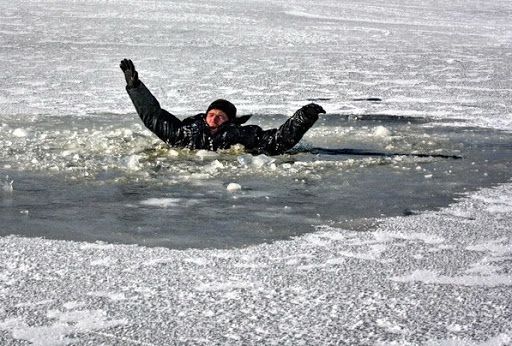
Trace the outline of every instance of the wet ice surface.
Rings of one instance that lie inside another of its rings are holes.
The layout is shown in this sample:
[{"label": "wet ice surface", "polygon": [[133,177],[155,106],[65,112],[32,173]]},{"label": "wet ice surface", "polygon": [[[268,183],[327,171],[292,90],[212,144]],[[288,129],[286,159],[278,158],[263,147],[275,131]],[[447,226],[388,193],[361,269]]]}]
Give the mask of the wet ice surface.
[{"label": "wet ice surface", "polygon": [[[12,184],[13,191],[2,199],[1,235],[13,234],[71,240],[104,241],[176,248],[205,247],[227,248],[271,241],[314,231],[316,226],[328,224],[363,230],[371,226],[373,219],[385,216],[408,215],[445,206],[462,193],[507,181],[510,177],[511,134],[494,130],[433,125],[428,119],[380,115],[348,115],[330,114],[322,117],[302,142],[291,154],[274,157],[248,155],[239,148],[220,153],[168,149],[140,127],[135,116],[123,126],[114,122],[113,115],[97,116],[94,120],[62,117],[57,121],[37,121],[24,129],[31,135],[13,136],[17,130],[6,124],[3,141],[12,143],[0,158]],[[277,126],[285,120],[284,116],[255,116],[253,122],[268,128]],[[311,153],[312,147],[355,149],[355,155],[332,155],[328,152]],[[459,155],[462,159],[398,155],[399,154]],[[378,157],[379,153],[398,154]]]},{"label": "wet ice surface", "polygon": [[[506,345],[512,343],[511,242],[510,128],[511,124],[510,2],[454,1],[434,4],[396,0],[383,2],[287,1],[140,2],[134,7],[118,1],[51,1],[0,2],[0,56],[4,64],[0,94],[0,173],[5,177],[0,182],[0,232],[18,234],[0,237],[0,344],[170,344],[333,344]],[[124,89],[118,63],[124,56],[134,59],[142,78],[166,108],[179,116],[195,114],[219,96],[235,101],[241,113],[258,113],[252,122],[268,127],[279,124],[300,105],[315,100],[329,112],[306,136],[300,147],[351,148],[385,152],[460,154],[463,160],[404,157],[318,156],[301,152],[272,159],[248,157],[238,151],[215,154],[167,150],[140,127]],[[196,248],[186,250],[105,243],[47,240],[31,237],[94,240]],[[221,211],[231,217],[248,216],[238,225],[211,217]]]}]

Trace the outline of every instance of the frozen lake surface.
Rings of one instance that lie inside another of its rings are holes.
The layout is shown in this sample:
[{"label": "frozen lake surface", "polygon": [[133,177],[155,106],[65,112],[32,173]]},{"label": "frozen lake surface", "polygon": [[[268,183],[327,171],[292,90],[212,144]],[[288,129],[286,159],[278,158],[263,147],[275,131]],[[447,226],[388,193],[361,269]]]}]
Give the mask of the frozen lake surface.
[{"label": "frozen lake surface", "polygon": [[[455,1],[445,4],[415,1],[272,1],[145,1],[129,6],[119,1],[0,1],[0,56],[4,66],[0,104],[0,345],[171,344],[346,344],[509,345],[512,341],[512,192],[511,175],[512,5],[507,1]],[[240,148],[217,153],[168,149],[142,127],[125,91],[119,60],[132,57],[144,81],[166,109],[181,117],[201,112],[212,100],[222,97],[235,102],[241,114],[255,114],[250,122],[266,128],[278,126],[299,107],[314,100],[328,110],[292,153],[275,157],[246,155]]]}]

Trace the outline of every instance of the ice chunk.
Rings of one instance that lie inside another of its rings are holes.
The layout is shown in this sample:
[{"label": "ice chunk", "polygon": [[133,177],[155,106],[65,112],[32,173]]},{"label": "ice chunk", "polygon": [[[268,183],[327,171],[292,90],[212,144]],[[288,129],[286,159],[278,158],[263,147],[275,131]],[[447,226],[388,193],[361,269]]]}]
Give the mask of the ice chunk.
[{"label": "ice chunk", "polygon": [[267,156],[265,155],[258,155],[253,158],[252,165],[258,168],[260,168],[264,166],[270,165],[275,162],[275,159]]},{"label": "ice chunk", "polygon": [[171,207],[175,207],[180,205],[181,203],[181,199],[177,198],[150,198],[148,199],[140,202],[142,205],[160,207],[164,208]]},{"label": "ice chunk", "polygon": [[4,180],[0,183],[0,193],[11,193],[13,190],[13,182],[15,182],[8,177],[10,176],[6,176]]},{"label": "ice chunk", "polygon": [[238,162],[242,165],[244,166],[248,166],[252,163],[253,159],[253,156],[249,154],[245,154],[247,155],[242,155],[237,158]]},{"label": "ice chunk", "polygon": [[207,150],[198,150],[196,154],[196,156],[200,157],[201,159],[215,157],[219,155],[216,152]]},{"label": "ice chunk", "polygon": [[71,155],[75,153],[75,151],[73,150],[63,150],[61,154],[62,157],[66,157]]},{"label": "ice chunk", "polygon": [[244,166],[252,166],[258,168],[260,168],[264,166],[271,166],[275,161],[275,159],[271,157],[267,156],[263,154],[261,155],[255,156],[248,154],[247,155],[243,155],[238,157],[237,159],[240,164]]},{"label": "ice chunk", "polygon": [[210,167],[214,170],[221,169],[225,167],[224,164],[223,164],[218,160],[214,160],[210,165]]},{"label": "ice chunk", "polygon": [[227,189],[229,192],[233,192],[241,190],[241,185],[237,183],[230,183],[229,185],[228,183]]},{"label": "ice chunk", "polygon": [[171,149],[168,151],[168,155],[172,157],[176,157],[179,156],[179,152],[177,150]]},{"label": "ice chunk", "polygon": [[139,170],[140,168],[140,161],[139,163],[140,157],[137,155],[129,155],[125,160],[126,168],[128,168],[130,170]]},{"label": "ice chunk", "polygon": [[390,136],[391,134],[390,130],[383,126],[378,126],[374,129],[373,134],[373,136],[382,138],[386,138]]},{"label": "ice chunk", "polygon": [[17,129],[13,130],[12,135],[19,138],[27,137],[28,135],[28,131],[24,129],[20,128],[15,128]]}]

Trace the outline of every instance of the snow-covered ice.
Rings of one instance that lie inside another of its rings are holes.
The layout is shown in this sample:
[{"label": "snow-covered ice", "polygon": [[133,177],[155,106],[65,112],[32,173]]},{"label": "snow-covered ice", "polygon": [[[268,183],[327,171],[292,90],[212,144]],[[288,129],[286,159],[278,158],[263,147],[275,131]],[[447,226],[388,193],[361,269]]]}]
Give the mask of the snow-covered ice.
[{"label": "snow-covered ice", "polygon": [[[95,244],[14,237],[0,238],[2,271],[0,295],[3,303],[0,326],[4,342],[46,340],[46,344],[116,343],[164,344],[168,342],[242,344],[248,343],[323,344],[405,344],[508,345],[512,336],[510,326],[512,267],[511,211],[506,211],[507,221],[495,217],[488,207],[499,204],[500,196],[512,193],[510,184],[483,190],[445,209],[420,215],[385,219],[369,233],[324,227],[314,233],[288,241],[229,250],[175,250],[122,245]],[[455,216],[459,210],[472,213],[473,218]]]},{"label": "snow-covered ice", "polygon": [[[123,1],[0,0],[0,58],[3,63],[0,107],[0,345],[166,345],[170,344],[295,345],[369,344],[382,345],[510,345],[512,341],[512,161],[512,92],[512,4],[508,1],[459,0],[446,2],[404,1],[283,1],[145,1],[127,5]],[[132,57],[142,78],[165,108],[181,117],[199,112],[219,96],[235,102],[241,114],[254,113],[249,122],[273,128],[304,103],[317,102],[328,111],[307,134],[295,153],[277,157],[249,156],[240,148],[218,153],[168,149],[142,127],[125,92],[119,60]],[[461,161],[404,155],[372,156],[311,154],[312,148],[350,148],[389,153],[425,153],[462,155]]]}]

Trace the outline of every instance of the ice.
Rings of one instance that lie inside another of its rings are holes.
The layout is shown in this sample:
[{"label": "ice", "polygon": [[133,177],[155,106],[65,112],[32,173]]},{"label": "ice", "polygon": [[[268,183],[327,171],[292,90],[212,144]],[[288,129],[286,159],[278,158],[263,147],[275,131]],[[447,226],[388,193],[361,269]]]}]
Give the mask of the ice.
[{"label": "ice", "polygon": [[154,266],[164,264],[171,263],[175,260],[172,258],[157,258],[144,262],[143,265],[146,266]]},{"label": "ice", "polygon": [[261,168],[261,167],[270,165],[275,162],[275,159],[272,158],[265,155],[260,155],[253,157],[251,164],[253,165],[257,168]]},{"label": "ice", "polygon": [[226,188],[229,192],[231,192],[240,191],[242,188],[240,184],[236,183],[229,183]]},{"label": "ice", "polygon": [[91,265],[96,266],[107,266],[111,265],[115,263],[110,257],[106,257],[104,258],[100,258],[102,259],[95,260],[91,262]]},{"label": "ice", "polygon": [[109,292],[101,291],[98,291],[94,292],[89,292],[88,295],[91,296],[96,297],[107,298],[113,301],[116,301],[125,300],[126,298],[125,294],[121,292]]},{"label": "ice", "polygon": [[473,245],[466,248],[467,250],[483,252],[489,252],[493,257],[497,257],[506,255],[511,254],[512,256],[512,244],[508,238],[501,238],[503,239],[498,239],[490,241],[485,243]]},{"label": "ice", "polygon": [[386,242],[390,241],[394,239],[409,240],[418,240],[423,242],[427,244],[431,244],[433,245],[442,243],[446,240],[444,238],[439,236],[425,233],[418,233],[414,232],[406,233],[384,232],[375,232],[374,235],[375,239],[380,242]]},{"label": "ice", "polygon": [[465,273],[469,274],[473,274],[488,275],[494,274],[500,269],[502,269],[498,266],[473,264],[470,268],[465,271]]},{"label": "ice", "polygon": [[179,151],[171,149],[168,151],[168,155],[172,157],[176,157],[179,156]]},{"label": "ice", "polygon": [[19,128],[17,128],[13,130],[12,135],[19,138],[23,138],[28,136],[29,132],[25,129]]},{"label": "ice", "polygon": [[420,282],[428,284],[453,285],[470,286],[496,287],[505,286],[512,286],[512,277],[506,274],[484,275],[462,275],[453,277],[437,274],[439,273],[427,270],[418,270],[411,273],[410,275],[400,276],[392,278],[393,281],[402,282]]},{"label": "ice", "polygon": [[91,310],[69,311],[64,312],[53,310],[47,312],[47,318],[58,320],[50,326],[28,326],[22,319],[12,319],[0,323],[0,329],[11,331],[14,338],[28,341],[33,345],[66,345],[76,342],[76,339],[67,336],[76,333],[93,331],[115,326],[124,325],[127,320],[109,320],[106,315],[105,311],[99,310]]},{"label": "ice", "polygon": [[213,151],[203,150],[198,150],[195,155],[202,159],[216,157],[219,155],[217,153]]},{"label": "ice", "polygon": [[3,322],[4,323],[0,324],[0,328],[4,330],[10,330],[16,339],[29,341],[32,345],[67,345],[74,340],[65,337],[73,331],[72,327],[68,325],[59,323],[49,327],[29,327],[21,321],[14,319]]},{"label": "ice", "polygon": [[[343,251],[339,253],[341,255],[347,257],[363,260],[368,260],[373,261],[378,260],[381,251],[385,250],[385,248],[381,249],[377,250],[379,251],[371,251],[367,253],[344,252]],[[326,263],[329,264],[337,264],[340,259],[331,259]],[[343,260],[340,261],[343,263]]]},{"label": "ice", "polygon": [[[125,158],[125,162],[126,166],[129,170],[139,170],[140,168],[140,156],[138,155],[130,155],[129,157]],[[78,160],[80,156],[76,155],[77,156],[75,160]]]},{"label": "ice", "polygon": [[41,301],[34,302],[20,303],[16,304],[16,307],[27,307],[43,305],[48,305],[54,302],[52,301],[54,300],[43,300]]},{"label": "ice", "polygon": [[189,263],[200,266],[210,265],[211,263],[211,262],[203,258],[190,258],[183,260],[187,263]]},{"label": "ice", "polygon": [[273,158],[263,154],[255,156],[248,154],[244,155],[242,155],[237,158],[238,161],[241,165],[246,166],[251,166],[255,168],[261,168],[267,166],[272,166],[272,165],[276,160]]},{"label": "ice", "polygon": [[390,136],[391,134],[391,133],[388,129],[383,126],[377,126],[373,131],[373,135],[377,137],[386,138]]},{"label": "ice", "polygon": [[245,289],[251,289],[257,284],[254,282],[229,281],[227,282],[213,282],[205,284],[202,284],[195,288],[198,291],[206,292],[211,291],[227,291]]},{"label": "ice", "polygon": [[[0,94],[0,174],[9,176],[0,187],[0,344],[141,344],[310,344],[419,345],[506,345],[511,343],[511,166],[510,1],[453,1],[449,2],[359,1],[215,1],[154,1],[138,3],[136,10],[117,1],[51,1],[0,2],[0,56],[4,64]],[[292,153],[275,157],[247,155],[241,148],[217,152],[170,149],[142,126],[127,96],[118,63],[122,57],[131,57],[162,106],[180,118],[202,112],[213,99],[225,96],[236,103],[240,114],[254,113],[249,123],[272,129],[285,121],[298,107],[315,101],[328,110]],[[454,160],[405,156],[324,155],[311,153],[311,147],[363,149],[375,152],[460,154],[464,159]],[[244,188],[232,195],[227,188],[231,182]],[[382,101],[356,101],[362,94]]]},{"label": "ice", "polygon": [[502,333],[485,341],[481,342],[474,342],[466,338],[458,338],[443,340],[431,340],[425,343],[426,346],[505,346],[509,345],[512,340],[511,333]]},{"label": "ice", "polygon": [[502,213],[506,213],[511,210],[512,210],[512,197],[508,196],[500,196],[495,200],[491,202],[493,202],[489,208],[488,209],[489,212],[498,214]]},{"label": "ice", "polygon": [[86,303],[74,301],[70,301],[68,302],[63,304],[63,306],[65,309],[72,310],[77,308],[81,308],[87,305],[86,304]]},{"label": "ice", "polygon": [[210,165],[211,170],[214,171],[216,170],[225,168],[225,165],[218,160],[214,160]]},{"label": "ice", "polygon": [[0,193],[7,194],[9,194],[13,192],[13,186],[14,180],[10,179],[9,176],[6,176],[4,180],[0,182]]},{"label": "ice", "polygon": [[141,205],[163,208],[175,207],[179,207],[183,202],[181,199],[177,198],[151,198],[140,202]]},{"label": "ice", "polygon": [[378,319],[376,322],[378,326],[386,330],[387,332],[392,333],[401,334],[406,332],[407,331],[403,331],[401,327],[395,323],[392,322],[384,319]]}]

